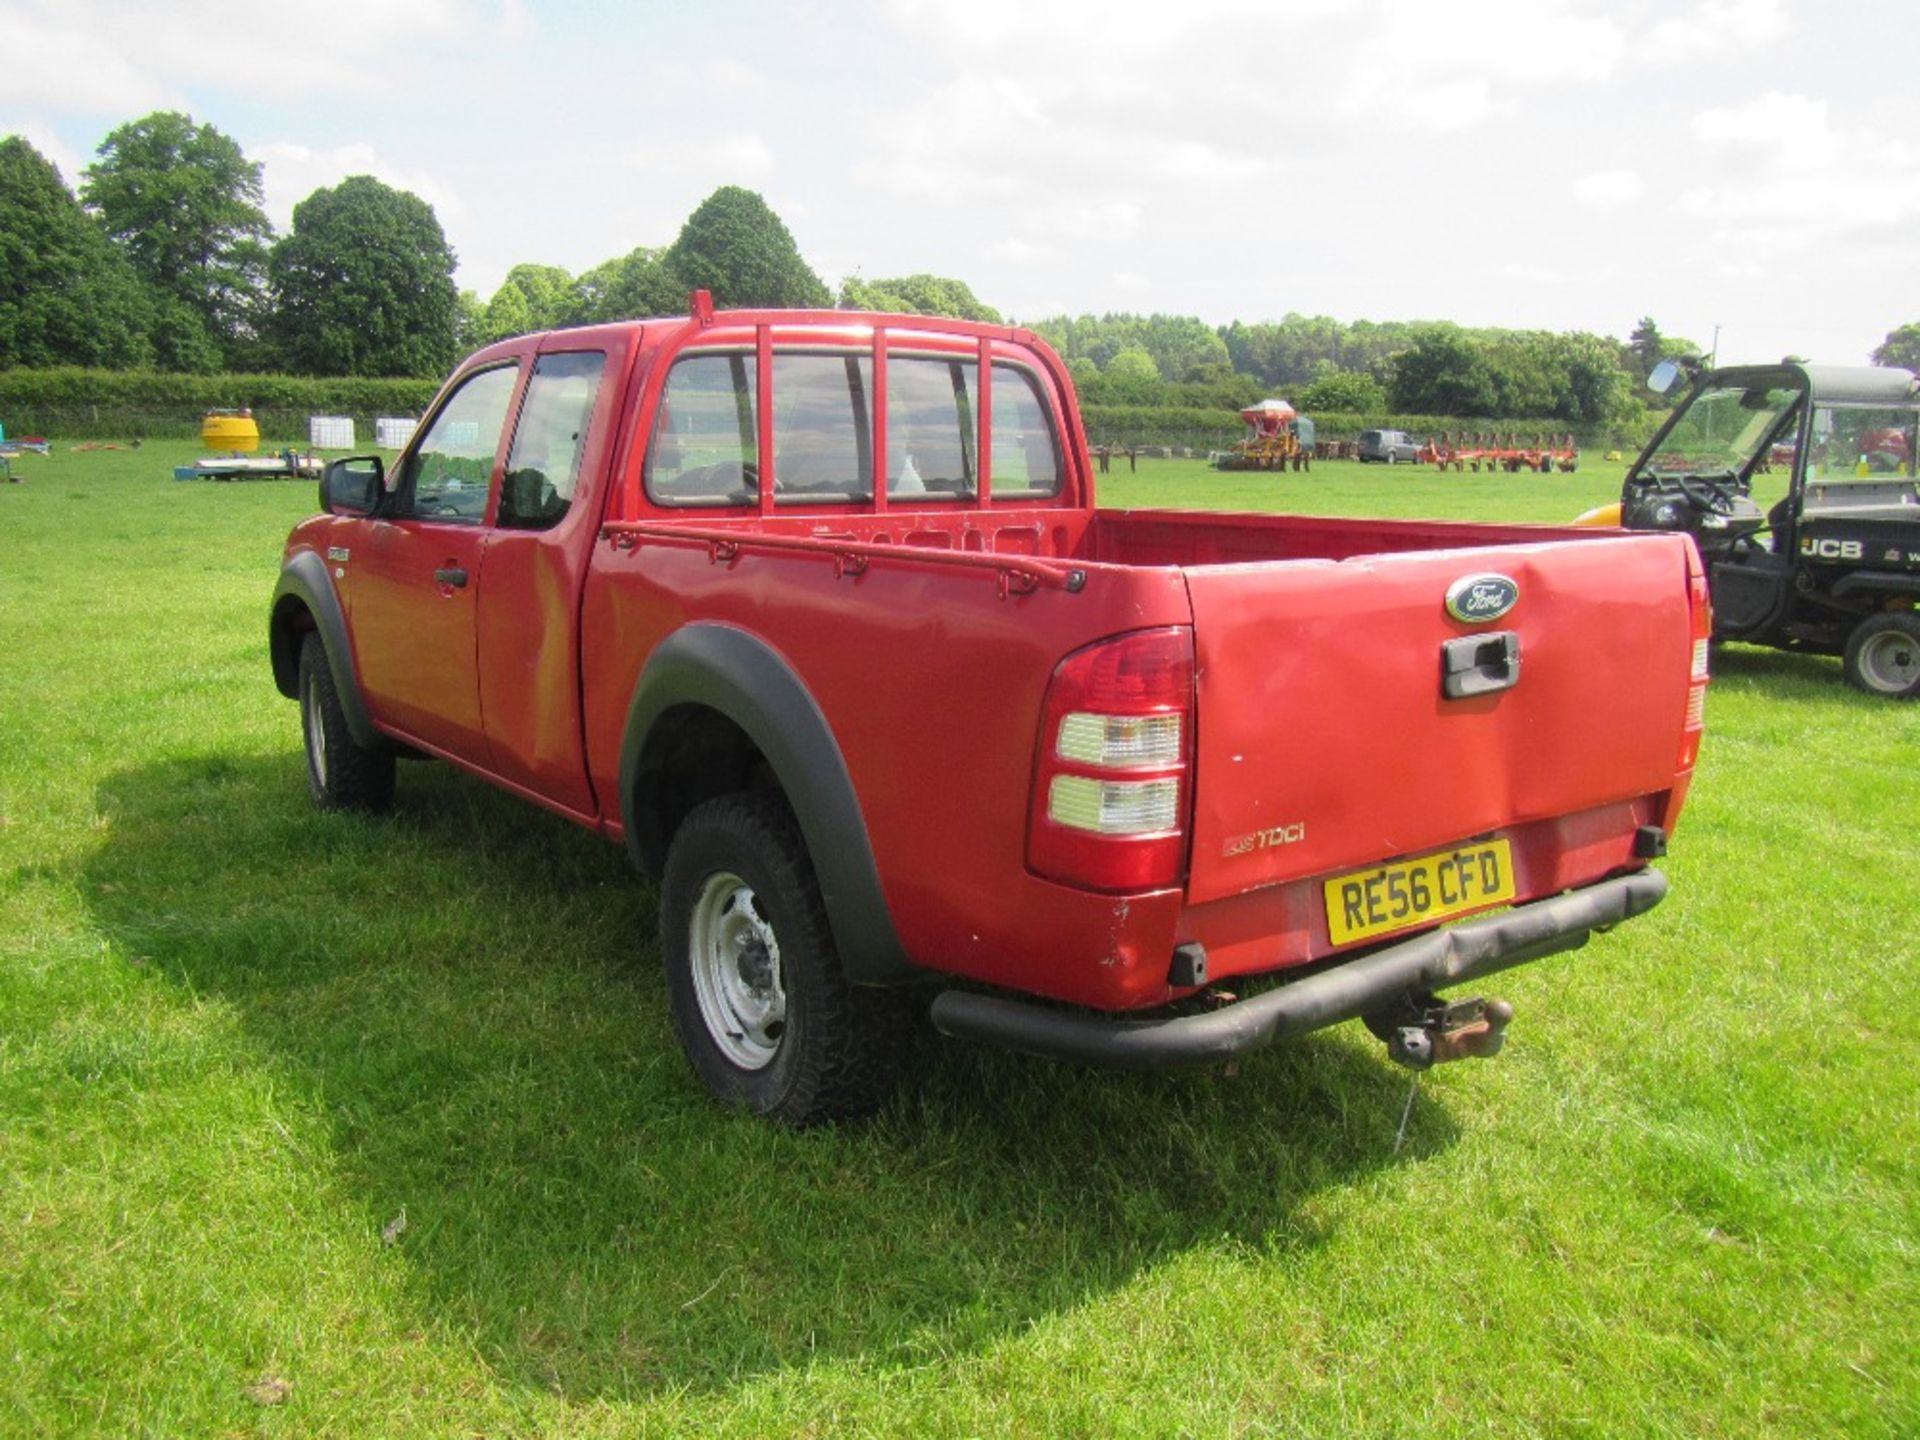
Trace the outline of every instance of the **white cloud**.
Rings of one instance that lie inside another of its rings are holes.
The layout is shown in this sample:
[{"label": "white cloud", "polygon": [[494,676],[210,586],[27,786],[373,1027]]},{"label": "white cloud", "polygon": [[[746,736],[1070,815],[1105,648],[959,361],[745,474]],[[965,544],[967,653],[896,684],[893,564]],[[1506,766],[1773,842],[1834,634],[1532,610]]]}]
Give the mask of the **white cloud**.
[{"label": "white cloud", "polygon": [[1653,25],[1636,52],[1658,62],[1675,63],[1701,58],[1722,58],[1732,53],[1756,50],[1784,40],[1791,27],[1784,0],[1705,0],[1690,13],[1668,18]]},{"label": "white cloud", "polygon": [[1124,271],[1116,271],[1110,276],[1114,288],[1122,293],[1137,294],[1144,293],[1152,289],[1152,282],[1148,277],[1134,272]]},{"label": "white cloud", "polygon": [[0,54],[7,56],[7,101],[58,113],[130,116],[161,108],[189,108],[185,95],[228,91],[261,97],[283,96],[291,84],[305,91],[375,89],[407,64],[412,47],[430,41],[439,49],[481,48],[516,28],[517,4],[509,0],[499,23],[469,0],[331,0],[326,4],[263,4],[240,9],[225,0],[170,0],[167,4],[127,5],[108,0],[16,0],[0,18]]},{"label": "white cloud", "polygon": [[716,183],[729,183],[766,176],[774,169],[774,157],[765,140],[755,132],[742,132],[694,140],[668,139],[645,143],[631,152],[630,162],[639,169],[674,175],[712,176]]},{"label": "white cloud", "polygon": [[902,106],[874,106],[854,179],[892,202],[956,211],[992,206],[1022,235],[1108,244],[1127,240],[1165,215],[1194,213],[1247,196],[1265,208],[1321,155],[1365,143],[1355,137],[1410,130],[1445,134],[1467,130],[1614,73],[1625,53],[1625,32],[1614,19],[1589,15],[1570,0],[1485,0],[1471,21],[1427,0],[1190,0],[1177,6],[1134,0],[968,0],[880,0],[880,12],[938,79]]},{"label": "white cloud", "polygon": [[707,60],[701,68],[707,82],[715,88],[740,93],[753,92],[768,84],[761,72],[751,65],[734,58],[721,57]]},{"label": "white cloud", "polygon": [[1691,123],[1692,135],[1709,149],[1746,153],[1753,159],[1767,165],[1806,169],[1826,164],[1837,158],[1842,141],[1834,129],[1827,100],[1772,91],[1739,105],[1713,108],[1696,114]]},{"label": "white cloud", "polygon": [[1340,105],[1343,115],[1370,118],[1401,128],[1456,131],[1516,112],[1521,91],[1562,94],[1568,86],[1593,84],[1609,78],[1620,65],[1628,46],[1622,25],[1610,18],[1585,15],[1560,0],[1482,0],[1469,20],[1454,7],[1425,0],[1385,0],[1365,29],[1365,43],[1353,52],[1355,63],[1339,67],[1347,76]]},{"label": "white cloud", "polygon": [[0,53],[8,57],[5,79],[6,97],[10,105],[59,112],[139,114],[181,103],[178,91],[155,67],[135,63],[112,38],[93,25],[77,24],[52,7],[22,7],[0,17]]},{"label": "white cloud", "polygon": [[1028,264],[1049,258],[1055,253],[1050,247],[1031,242],[1018,237],[1008,236],[989,246],[986,253],[992,258],[1008,261],[1017,264]]},{"label": "white cloud", "polygon": [[1837,121],[1829,101],[1770,91],[1740,105],[1712,108],[1694,116],[1690,129],[1701,156],[1697,171],[1712,178],[1683,190],[1675,208],[1691,220],[1702,243],[1723,255],[1720,263],[1749,267],[1817,253],[1825,270],[1838,274],[1870,253],[1882,256],[1897,229],[1920,221],[1920,151],[1899,129]]},{"label": "white cloud", "polygon": [[1632,204],[1641,198],[1645,190],[1644,180],[1637,171],[1628,169],[1613,169],[1589,173],[1575,180],[1569,188],[1576,203],[1593,210],[1613,210]]}]

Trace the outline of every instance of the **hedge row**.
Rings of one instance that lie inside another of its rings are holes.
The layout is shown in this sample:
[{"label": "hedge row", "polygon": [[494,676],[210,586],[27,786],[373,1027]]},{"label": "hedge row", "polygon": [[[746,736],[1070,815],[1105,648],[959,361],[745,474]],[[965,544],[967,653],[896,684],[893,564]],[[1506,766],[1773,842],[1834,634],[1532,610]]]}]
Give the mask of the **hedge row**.
[{"label": "hedge row", "polygon": [[310,415],[352,416],[367,436],[377,416],[418,416],[437,391],[438,382],[411,379],[327,378],[245,374],[205,375],[68,368],[0,370],[0,421],[9,436],[48,435],[74,439],[197,438],[202,417],[208,410],[250,408],[265,439],[306,441]]},{"label": "hedge row", "polygon": [[[1555,420],[1376,414],[1361,415],[1312,413],[1318,439],[1354,439],[1365,429],[1380,428],[1404,430],[1419,438],[1457,432],[1512,434],[1527,436],[1573,433],[1579,446],[1586,449],[1636,448],[1650,437],[1660,417],[1618,426],[1571,426]],[[1163,407],[1090,405],[1083,407],[1083,417],[1090,444],[1187,446],[1198,450],[1223,449],[1247,433],[1236,411]]]},{"label": "hedge row", "polygon": [[[418,416],[430,402],[439,382],[410,379],[318,378],[263,374],[198,375],[71,368],[0,370],[0,422],[10,436],[51,435],[66,439],[197,438],[203,414],[212,409],[251,408],[265,440],[305,441],[312,414],[351,416],[368,436],[377,415]],[[1246,432],[1235,410],[1089,405],[1083,411],[1088,437],[1093,444],[1169,445],[1205,450],[1225,448]],[[1320,437],[1349,440],[1367,428],[1397,428],[1419,436],[1454,431],[1542,434],[1565,431],[1562,422],[1453,417],[1315,414]],[[1651,434],[1652,418],[1643,425],[1574,431],[1586,448],[1634,447]]]}]

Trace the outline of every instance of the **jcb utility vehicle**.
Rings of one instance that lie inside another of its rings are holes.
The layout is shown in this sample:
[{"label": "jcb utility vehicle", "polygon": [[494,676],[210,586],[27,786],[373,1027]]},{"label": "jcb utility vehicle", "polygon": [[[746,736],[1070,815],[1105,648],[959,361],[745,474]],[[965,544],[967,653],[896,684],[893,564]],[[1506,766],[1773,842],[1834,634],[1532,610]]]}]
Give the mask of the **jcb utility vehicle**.
[{"label": "jcb utility vehicle", "polygon": [[[1694,370],[1688,393],[1627,473],[1620,506],[1581,517],[1587,523],[1620,523],[1630,529],[1688,532],[1695,540],[1709,569],[1716,638],[1843,657],[1846,679],[1874,695],[1913,699],[1920,689],[1920,489],[1916,488],[1916,442],[1920,435],[1920,381],[1904,369],[1783,364]],[[1753,478],[1783,464],[1787,470],[1785,495],[1765,511],[1753,498]],[[1656,367],[1649,384],[1664,392],[1684,371],[1671,360]]]}]

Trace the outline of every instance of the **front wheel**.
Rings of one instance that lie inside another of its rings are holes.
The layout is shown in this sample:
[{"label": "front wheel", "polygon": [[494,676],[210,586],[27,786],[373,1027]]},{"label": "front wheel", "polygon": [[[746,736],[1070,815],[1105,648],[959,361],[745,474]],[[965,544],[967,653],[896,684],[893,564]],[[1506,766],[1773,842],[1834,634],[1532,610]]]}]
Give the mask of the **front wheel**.
[{"label": "front wheel", "polygon": [[1920,618],[1910,612],[1883,612],[1861,621],[1848,637],[1843,664],[1845,677],[1851,684],[1870,693],[1894,699],[1920,699]]},{"label": "front wheel", "polygon": [[348,726],[329,665],[325,646],[318,634],[309,633],[302,644],[299,671],[299,700],[310,790],[314,802],[320,809],[355,809],[375,813],[386,811],[393,800],[396,755],[390,750],[365,748],[355,741]]},{"label": "front wheel", "polygon": [[886,1098],[898,1068],[904,1031],[901,1009],[892,993],[850,985],[843,974],[813,869],[799,827],[782,796],[768,792],[724,796],[697,807],[682,822],[671,840],[661,886],[661,943],[672,1019],[680,1043],[701,1082],[722,1102],[798,1127],[870,1113]]}]

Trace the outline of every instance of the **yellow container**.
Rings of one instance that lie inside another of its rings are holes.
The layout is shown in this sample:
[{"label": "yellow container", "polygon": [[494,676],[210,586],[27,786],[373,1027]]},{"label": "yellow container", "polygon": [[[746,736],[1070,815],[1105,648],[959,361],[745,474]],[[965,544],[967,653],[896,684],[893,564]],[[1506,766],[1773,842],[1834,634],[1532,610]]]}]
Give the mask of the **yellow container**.
[{"label": "yellow container", "polygon": [[258,449],[260,441],[259,429],[249,410],[213,411],[204,416],[201,437],[208,447],[226,452],[251,453]]}]

